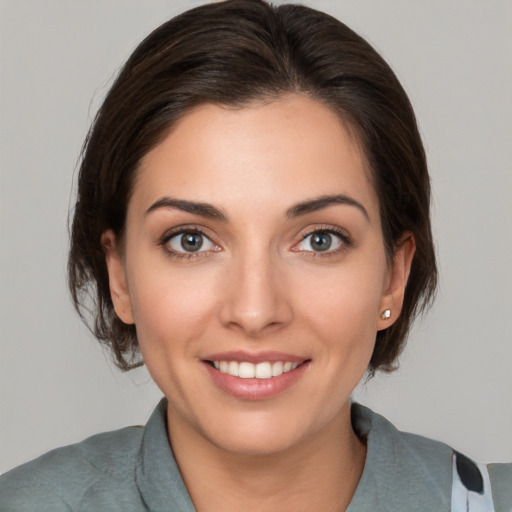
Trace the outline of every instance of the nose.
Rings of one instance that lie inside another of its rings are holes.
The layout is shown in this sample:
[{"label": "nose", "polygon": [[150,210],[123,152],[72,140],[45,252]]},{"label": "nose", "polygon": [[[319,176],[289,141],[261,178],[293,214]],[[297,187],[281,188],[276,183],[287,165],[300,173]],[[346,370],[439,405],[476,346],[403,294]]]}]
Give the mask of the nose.
[{"label": "nose", "polygon": [[227,272],[225,292],[220,310],[220,320],[225,327],[240,331],[252,338],[258,338],[278,330],[289,324],[293,317],[293,309],[289,299],[284,275],[270,254],[266,253],[257,255],[250,255],[242,256],[234,261]]}]

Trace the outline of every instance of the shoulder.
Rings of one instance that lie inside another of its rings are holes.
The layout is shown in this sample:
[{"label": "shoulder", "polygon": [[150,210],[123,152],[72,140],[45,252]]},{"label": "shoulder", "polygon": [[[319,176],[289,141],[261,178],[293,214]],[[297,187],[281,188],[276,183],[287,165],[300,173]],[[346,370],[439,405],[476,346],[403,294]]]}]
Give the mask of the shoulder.
[{"label": "shoulder", "polygon": [[87,493],[95,493],[108,482],[111,488],[113,484],[119,487],[120,494],[133,480],[134,468],[141,443],[143,429],[139,427],[130,427],[93,436],[79,443],[53,450],[38,458],[6,473],[0,477],[0,510],[5,511],[43,510],[62,511],[73,510],[73,504],[82,501]]},{"label": "shoulder", "polygon": [[449,445],[420,435],[400,431],[386,418],[362,405],[356,403],[352,404],[352,420],[353,426],[358,435],[366,439],[370,445],[375,444],[374,449],[385,459],[391,459],[403,464],[408,460],[423,467],[439,469],[439,465],[449,464],[453,450]]},{"label": "shoulder", "polygon": [[367,457],[360,484],[361,501],[365,503],[370,495],[371,506],[379,507],[379,503],[386,502],[387,510],[427,510],[418,504],[428,504],[431,510],[449,510],[451,489],[451,463],[453,451],[448,445],[420,436],[399,431],[384,417],[359,404],[352,404],[352,423],[357,434],[367,442]]},{"label": "shoulder", "polygon": [[489,464],[488,469],[493,492],[496,512],[505,511],[510,512],[512,509],[512,463],[500,463],[498,464]]},{"label": "shoulder", "polygon": [[408,448],[420,457],[430,473],[440,471],[440,457],[445,465],[447,449],[450,455],[450,474],[452,509],[455,500],[462,489],[464,496],[464,502],[475,503],[475,506],[486,503],[493,504],[496,512],[505,511],[512,512],[512,463],[503,463],[487,464],[476,461],[462,454],[445,444],[431,439],[416,435],[397,431]]},{"label": "shoulder", "polygon": [[[435,503],[439,510],[449,510],[456,495],[461,496],[456,487],[462,483],[462,489],[470,498],[473,493],[479,500],[485,493],[486,500],[492,494],[496,512],[503,510],[509,512],[512,504],[512,464],[479,464],[460,454],[447,444],[418,435],[400,431],[382,416],[359,404],[352,404],[352,419],[355,431],[367,440],[368,448],[367,461],[370,467],[365,469],[373,479],[386,480],[385,485],[394,491],[396,501],[402,503],[409,498],[404,496],[404,492],[413,496],[409,505],[418,510],[417,500],[426,503]],[[476,492],[471,487],[472,478],[486,482],[485,492]]]}]

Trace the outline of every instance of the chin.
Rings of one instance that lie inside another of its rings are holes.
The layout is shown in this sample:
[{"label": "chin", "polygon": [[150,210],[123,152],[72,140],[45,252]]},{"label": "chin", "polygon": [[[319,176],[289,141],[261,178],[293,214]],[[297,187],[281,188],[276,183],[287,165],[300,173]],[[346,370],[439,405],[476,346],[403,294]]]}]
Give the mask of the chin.
[{"label": "chin", "polygon": [[253,428],[252,433],[249,437],[243,433],[238,432],[234,432],[229,436],[222,436],[222,438],[212,438],[211,441],[217,448],[225,452],[240,456],[255,457],[261,457],[270,456],[285,452],[300,443],[302,437],[291,433],[288,436],[286,432],[267,431],[269,430],[255,431]]},{"label": "chin", "polygon": [[272,411],[254,413],[254,411],[240,414],[230,418],[226,416],[225,421],[215,421],[215,429],[211,429],[212,422],[208,423],[209,428],[202,429],[202,436],[219,449],[229,453],[248,456],[269,456],[284,452],[300,445],[308,439],[313,437],[322,429],[322,425],[310,422],[307,418],[295,418],[291,415]]}]

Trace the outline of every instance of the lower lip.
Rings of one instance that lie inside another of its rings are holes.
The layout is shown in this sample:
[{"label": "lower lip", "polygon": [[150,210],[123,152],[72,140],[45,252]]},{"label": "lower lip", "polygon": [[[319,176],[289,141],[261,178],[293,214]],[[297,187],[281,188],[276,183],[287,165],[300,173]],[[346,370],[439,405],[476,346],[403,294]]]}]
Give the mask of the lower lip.
[{"label": "lower lip", "polygon": [[261,379],[253,378],[245,379],[237,377],[221,372],[213,367],[208,363],[204,361],[204,365],[213,381],[221,390],[238,399],[249,400],[253,401],[269,399],[275,397],[290,387],[300,379],[309,365],[309,362],[304,362],[295,369],[284,373],[279,376],[266,379]]}]

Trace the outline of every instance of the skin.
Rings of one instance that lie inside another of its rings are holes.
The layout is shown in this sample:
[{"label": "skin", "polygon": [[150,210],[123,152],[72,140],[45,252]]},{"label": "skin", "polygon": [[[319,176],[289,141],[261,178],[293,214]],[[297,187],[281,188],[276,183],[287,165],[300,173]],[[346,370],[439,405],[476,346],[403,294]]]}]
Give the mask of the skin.
[{"label": "skin", "polygon": [[[377,330],[389,327],[399,314],[414,249],[413,236],[406,236],[390,262],[385,253],[377,198],[364,155],[354,139],[331,110],[306,97],[292,96],[235,110],[207,103],[182,117],[165,138],[143,158],[128,208],[125,240],[120,244],[111,230],[102,235],[116,314],[126,323],[136,323],[142,355],[153,378],[168,399],[169,437],[183,477],[198,511],[213,510],[346,510],[364,467],[365,447],[351,428],[349,397],[369,365]],[[265,400],[242,400],[215,386],[203,360],[213,353],[240,350],[253,354],[276,350],[308,361],[299,379],[281,393]],[[211,204],[227,219],[223,220],[164,206],[150,208],[164,197]],[[340,193],[361,205],[330,203],[316,210],[290,216],[290,209],[299,203]],[[187,253],[181,246],[183,228],[201,230],[205,236],[201,250]],[[310,233],[331,229],[331,250],[317,251]],[[390,319],[383,320],[380,315],[385,308],[393,311]]]}]

